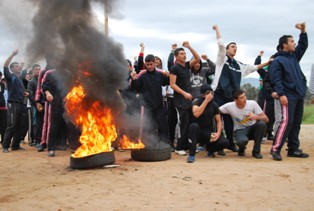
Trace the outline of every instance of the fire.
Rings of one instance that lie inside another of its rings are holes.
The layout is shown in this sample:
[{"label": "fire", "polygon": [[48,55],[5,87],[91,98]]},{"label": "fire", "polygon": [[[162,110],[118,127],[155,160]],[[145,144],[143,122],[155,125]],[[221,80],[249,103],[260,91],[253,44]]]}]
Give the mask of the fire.
[{"label": "fire", "polygon": [[[83,157],[99,153],[104,152],[112,151],[111,147],[111,143],[116,140],[117,136],[117,132],[112,113],[111,114],[111,109],[103,106],[98,101],[92,102],[90,106],[86,105],[87,101],[86,94],[83,87],[80,85],[73,87],[71,91],[67,94],[65,107],[67,112],[73,119],[73,123],[81,127],[82,133],[80,137],[81,146],[76,150],[72,157]],[[138,149],[146,147],[139,139],[138,143],[132,143],[126,135],[124,135],[122,140],[120,140],[121,148],[126,149]]]},{"label": "fire", "polygon": [[145,148],[145,146],[142,142],[141,139],[138,139],[138,143],[135,143],[131,142],[129,138],[125,135],[123,135],[123,137],[120,141],[121,148],[124,149],[141,149]]}]

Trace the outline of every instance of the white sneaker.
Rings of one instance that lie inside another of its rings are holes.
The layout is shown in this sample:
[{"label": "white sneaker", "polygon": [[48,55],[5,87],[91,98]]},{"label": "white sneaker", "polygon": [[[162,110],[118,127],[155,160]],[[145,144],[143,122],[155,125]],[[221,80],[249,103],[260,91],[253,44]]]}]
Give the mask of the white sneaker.
[{"label": "white sneaker", "polygon": [[188,154],[183,150],[175,150],[175,153],[179,155],[182,155],[183,156]]}]

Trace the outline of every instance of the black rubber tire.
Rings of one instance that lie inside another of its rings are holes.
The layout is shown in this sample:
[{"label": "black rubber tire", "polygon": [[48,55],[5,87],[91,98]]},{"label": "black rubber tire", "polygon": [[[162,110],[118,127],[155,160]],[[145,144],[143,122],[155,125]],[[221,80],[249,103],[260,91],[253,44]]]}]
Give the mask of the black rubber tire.
[{"label": "black rubber tire", "polygon": [[101,167],[107,165],[113,164],[115,162],[115,158],[113,150],[109,152],[104,152],[80,158],[75,158],[71,156],[70,157],[70,167],[74,169],[88,169]]},{"label": "black rubber tire", "polygon": [[167,160],[171,158],[171,149],[170,145],[166,144],[162,144],[164,145],[153,147],[149,147],[142,149],[135,149],[131,150],[131,156],[132,160],[139,161],[149,161],[147,162],[162,161]]}]

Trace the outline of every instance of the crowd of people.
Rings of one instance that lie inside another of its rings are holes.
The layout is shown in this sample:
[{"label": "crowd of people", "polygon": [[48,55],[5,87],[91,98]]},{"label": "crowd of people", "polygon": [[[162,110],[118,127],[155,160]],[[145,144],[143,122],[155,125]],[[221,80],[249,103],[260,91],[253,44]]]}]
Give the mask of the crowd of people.
[{"label": "crowd of people", "polygon": [[[199,55],[188,40],[182,43],[182,48],[172,43],[166,71],[159,56],[149,54],[145,56],[145,44],[141,43],[139,56],[134,59],[134,65],[130,60],[126,60],[128,75],[129,86],[120,89],[120,93],[126,105],[125,113],[129,115],[143,111],[145,118],[150,120],[150,127],[143,127],[146,133],[155,134],[159,141],[168,143],[176,154],[184,156],[188,151],[187,162],[193,164],[197,152],[206,150],[208,157],[225,156],[225,149],[238,153],[238,156],[244,156],[249,140],[254,140],[252,156],[257,159],[262,159],[261,146],[264,137],[273,142],[271,153],[274,160],[282,160],[281,149],[286,141],[289,157],[306,158],[310,156],[300,149],[299,133],[303,114],[304,100],[306,88],[306,79],[300,67],[299,62],[307,49],[308,43],[305,23],[300,23],[295,25],[301,32],[297,46],[292,36],[286,35],[280,37],[277,48],[277,52],[265,63],[260,62],[264,51],[259,52],[254,64],[244,64],[235,59],[238,45],[233,41],[225,46],[217,24],[213,26],[216,36],[218,47],[216,62],[211,61],[206,54]],[[16,49],[4,63],[4,78],[1,82],[0,109],[1,121],[0,127],[2,148],[4,153],[14,150],[23,150],[20,144],[28,132],[29,136],[29,145],[37,147],[37,152],[42,152],[47,148],[48,156],[53,157],[56,149],[65,149],[68,142],[74,151],[78,146],[79,128],[64,120],[63,95],[57,80],[55,68],[59,59],[53,57],[46,56],[47,66],[42,69],[39,64],[34,64],[29,71],[23,70],[19,63],[10,61],[19,53]],[[241,78],[257,70],[261,77],[262,86],[257,102],[253,100],[247,100],[245,92],[240,89]],[[9,90],[6,104],[3,95],[5,89]],[[186,50],[191,52],[192,58],[187,61]]]}]

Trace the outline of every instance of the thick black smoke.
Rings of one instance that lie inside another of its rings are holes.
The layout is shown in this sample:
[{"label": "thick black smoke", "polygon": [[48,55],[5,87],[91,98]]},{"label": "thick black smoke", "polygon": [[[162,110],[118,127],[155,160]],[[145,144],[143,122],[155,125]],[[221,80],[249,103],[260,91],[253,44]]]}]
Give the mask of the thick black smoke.
[{"label": "thick black smoke", "polygon": [[[92,1],[88,0],[40,0],[30,0],[38,9],[33,19],[33,37],[27,46],[27,52],[31,61],[35,61],[40,58],[53,55],[58,57],[61,61],[60,66],[56,67],[60,77],[60,86],[66,92],[78,82],[82,84],[89,98],[98,100],[105,105],[117,104],[117,90],[126,86],[126,66],[122,46],[111,39],[104,36],[104,33],[95,28],[95,20],[91,6]],[[94,1],[103,3],[110,15],[118,1],[102,0],[96,0]]]}]

